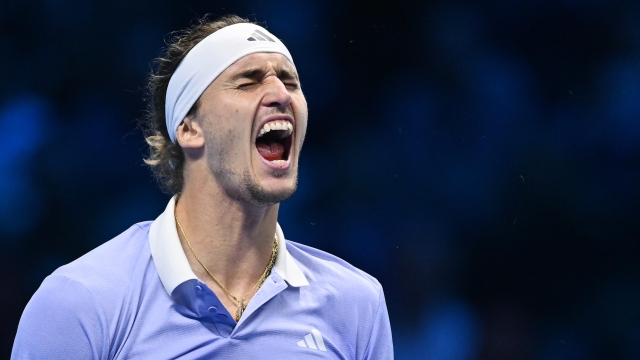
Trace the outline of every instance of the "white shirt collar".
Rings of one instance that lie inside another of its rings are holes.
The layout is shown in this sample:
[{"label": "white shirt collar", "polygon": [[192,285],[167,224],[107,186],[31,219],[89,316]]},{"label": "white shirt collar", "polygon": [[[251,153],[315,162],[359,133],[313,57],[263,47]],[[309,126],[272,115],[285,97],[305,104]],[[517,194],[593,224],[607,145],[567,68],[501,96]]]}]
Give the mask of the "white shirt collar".
[{"label": "white shirt collar", "polygon": [[[197,279],[190,266],[179,239],[176,227],[174,215],[175,196],[169,202],[165,210],[151,225],[149,235],[150,249],[152,257],[162,283],[170,296],[176,287],[187,280]],[[281,227],[276,223],[276,230],[279,241],[278,252],[274,266],[274,270],[291,286],[297,287],[309,285],[308,281],[287,249],[285,239]]]}]

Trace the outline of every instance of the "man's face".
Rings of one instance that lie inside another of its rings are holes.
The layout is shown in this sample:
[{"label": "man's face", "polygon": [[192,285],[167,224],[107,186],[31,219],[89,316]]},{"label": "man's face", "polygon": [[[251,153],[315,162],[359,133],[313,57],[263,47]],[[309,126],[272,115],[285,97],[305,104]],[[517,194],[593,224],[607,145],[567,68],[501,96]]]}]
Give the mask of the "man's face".
[{"label": "man's face", "polygon": [[307,126],[307,106],[295,68],[283,55],[275,53],[254,53],[241,58],[223,72],[202,94],[196,117],[202,125],[205,138],[205,152],[210,170],[219,185],[233,198],[261,205],[278,203],[290,197],[296,191],[298,161]]}]

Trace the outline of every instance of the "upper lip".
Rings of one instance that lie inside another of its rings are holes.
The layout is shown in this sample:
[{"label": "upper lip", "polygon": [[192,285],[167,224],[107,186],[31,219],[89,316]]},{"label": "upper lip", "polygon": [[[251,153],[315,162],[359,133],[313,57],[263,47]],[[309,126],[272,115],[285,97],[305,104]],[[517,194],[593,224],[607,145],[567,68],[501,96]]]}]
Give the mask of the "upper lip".
[{"label": "upper lip", "polygon": [[273,114],[263,118],[258,124],[258,125],[255,130],[254,138],[254,142],[255,141],[264,125],[268,122],[276,120],[285,120],[290,122],[293,126],[293,131],[292,136],[295,131],[296,126],[294,118],[290,115],[286,114]]}]

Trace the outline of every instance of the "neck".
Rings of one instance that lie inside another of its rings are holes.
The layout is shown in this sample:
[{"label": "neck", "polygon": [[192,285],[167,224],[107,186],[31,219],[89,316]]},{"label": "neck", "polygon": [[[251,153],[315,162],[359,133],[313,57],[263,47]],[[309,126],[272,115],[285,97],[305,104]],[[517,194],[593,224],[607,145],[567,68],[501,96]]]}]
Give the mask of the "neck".
[{"label": "neck", "polygon": [[[196,192],[186,185],[176,204],[176,215],[195,253],[206,268],[235,296],[242,297],[247,293],[263,273],[271,257],[279,205],[261,206],[239,202],[221,191]],[[222,299],[227,297],[197,261],[191,252],[182,233],[178,231],[184,251],[196,276],[207,283],[218,295]]]}]

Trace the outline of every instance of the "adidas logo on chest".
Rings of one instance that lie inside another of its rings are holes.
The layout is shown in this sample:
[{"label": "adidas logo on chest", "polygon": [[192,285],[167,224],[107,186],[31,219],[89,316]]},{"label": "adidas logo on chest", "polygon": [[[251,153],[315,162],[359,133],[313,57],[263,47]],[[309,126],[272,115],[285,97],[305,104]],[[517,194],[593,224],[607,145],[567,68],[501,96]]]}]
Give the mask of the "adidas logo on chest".
[{"label": "adidas logo on chest", "polygon": [[327,352],[322,335],[318,330],[312,328],[311,333],[305,335],[303,339],[297,342],[297,345],[300,347],[313,349]]}]

